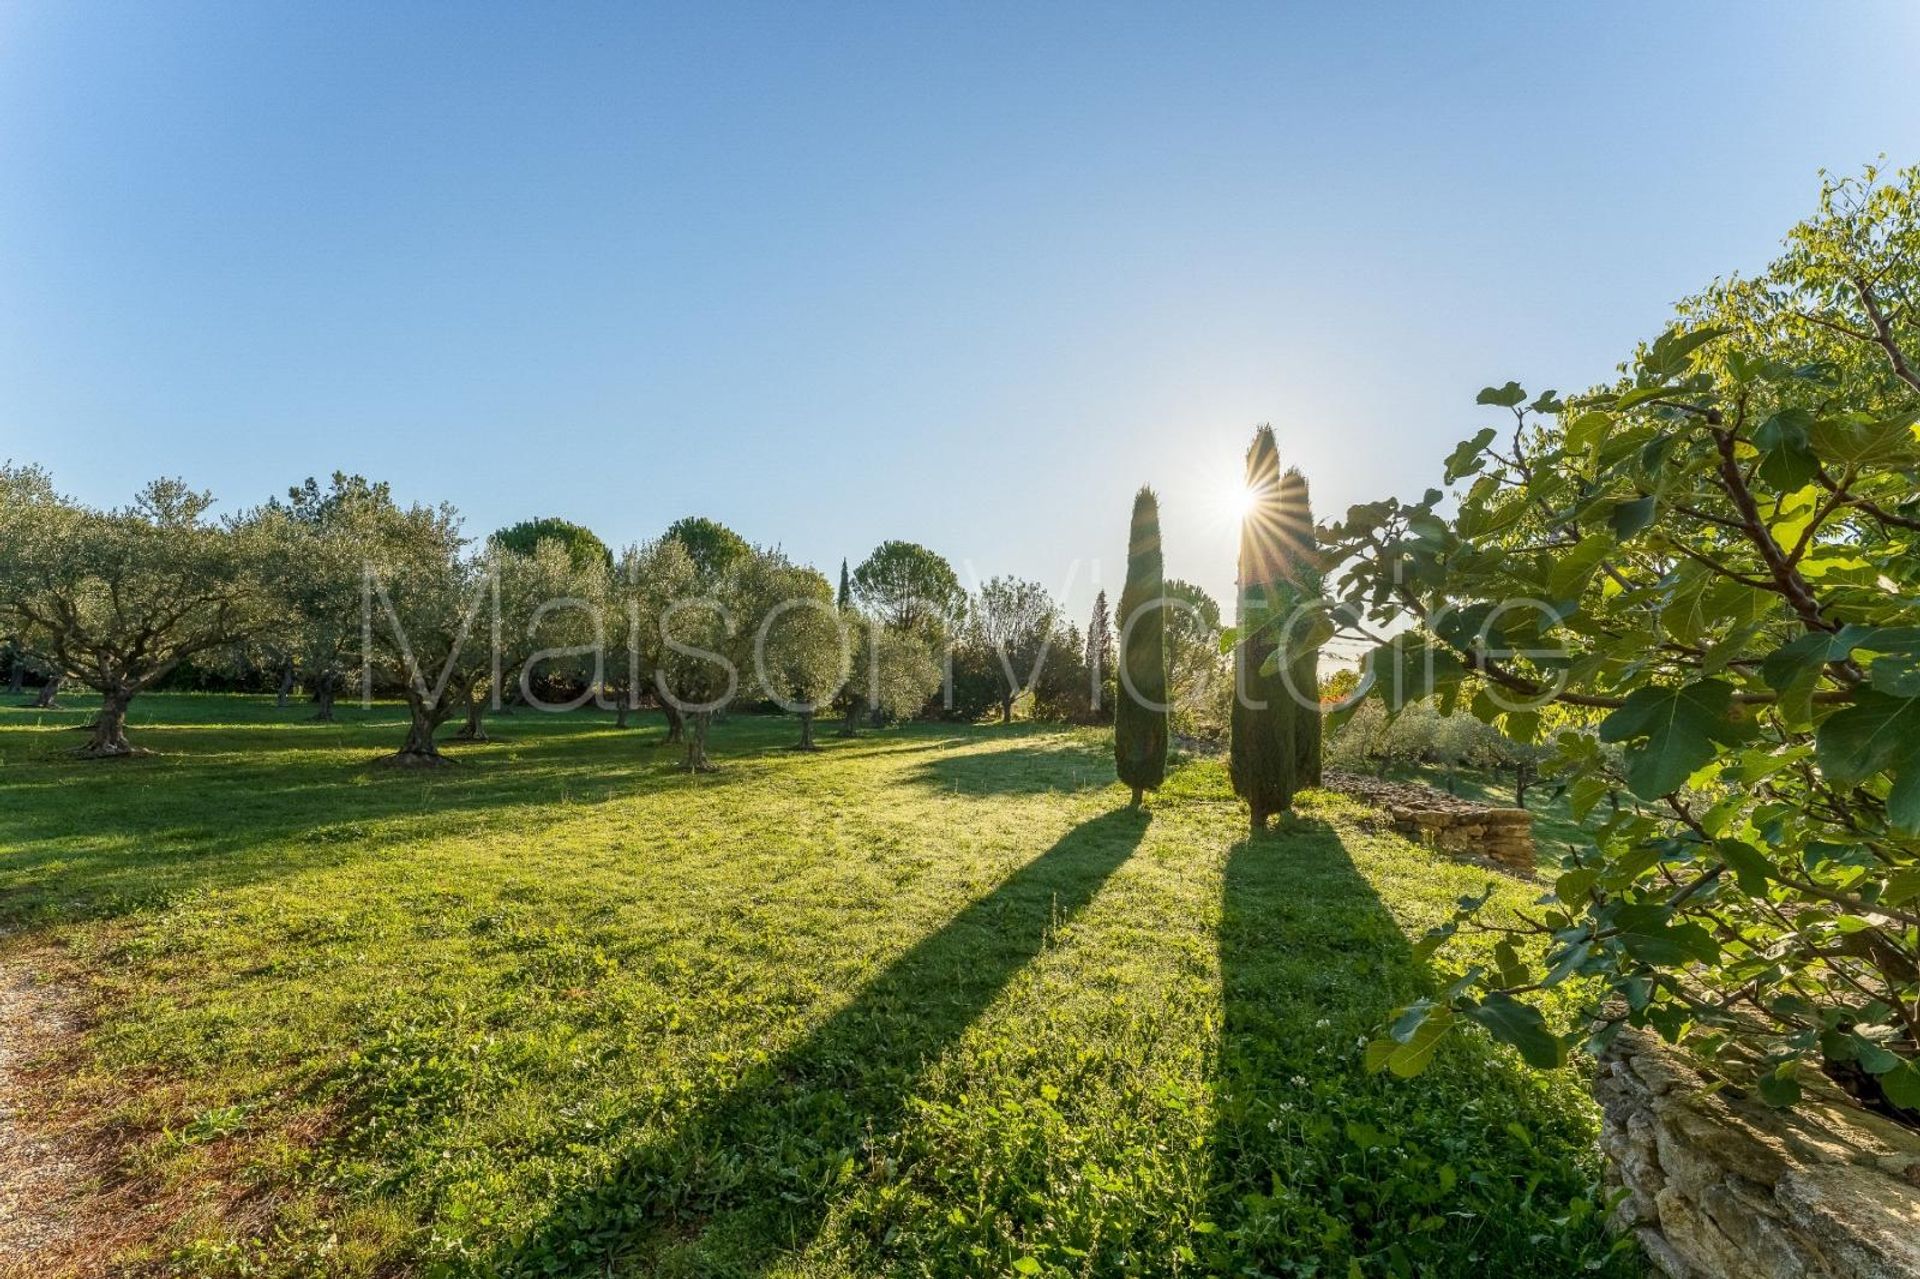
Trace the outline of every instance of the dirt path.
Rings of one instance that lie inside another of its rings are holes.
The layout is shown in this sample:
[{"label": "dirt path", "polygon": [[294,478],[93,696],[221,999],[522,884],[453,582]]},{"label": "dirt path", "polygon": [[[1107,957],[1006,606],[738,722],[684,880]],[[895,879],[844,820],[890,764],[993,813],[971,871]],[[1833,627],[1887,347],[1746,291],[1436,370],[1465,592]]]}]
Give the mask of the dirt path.
[{"label": "dirt path", "polygon": [[0,959],[0,1276],[47,1272],[71,1256],[80,1240],[81,1207],[89,1177],[76,1152],[39,1122],[26,1072],[74,1027],[57,991],[35,980],[29,961]]}]

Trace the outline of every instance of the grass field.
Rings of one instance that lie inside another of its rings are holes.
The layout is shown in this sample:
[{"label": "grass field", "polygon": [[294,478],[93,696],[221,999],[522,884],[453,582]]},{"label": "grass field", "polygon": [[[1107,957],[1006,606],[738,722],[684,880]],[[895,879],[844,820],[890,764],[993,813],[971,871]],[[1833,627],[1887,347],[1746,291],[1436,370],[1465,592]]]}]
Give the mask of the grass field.
[{"label": "grass field", "polygon": [[1573,1070],[1542,1076],[1478,1038],[1456,1041],[1413,1083],[1363,1072],[1360,1040],[1426,981],[1406,942],[1488,877],[1367,829],[1349,801],[1316,793],[1281,831],[1250,844],[1217,761],[1185,763],[1144,814],[1129,813],[1098,734],[914,725],[792,754],[792,722],[740,716],[715,729],[716,775],[681,775],[655,721],[618,731],[604,715],[501,717],[492,744],[449,748],[461,765],[422,775],[366,767],[403,734],[395,708],[348,709],[329,727],[257,698],[174,695],[137,701],[131,727],[155,757],[95,765],[62,759],[84,714],[0,710],[0,963],[27,965],[78,992],[86,1025],[40,1076],[51,1108],[108,1158],[107,1217],[78,1273],[138,1265],[190,1275],[1370,1275],[1631,1273],[1595,1219],[1592,1113]]}]

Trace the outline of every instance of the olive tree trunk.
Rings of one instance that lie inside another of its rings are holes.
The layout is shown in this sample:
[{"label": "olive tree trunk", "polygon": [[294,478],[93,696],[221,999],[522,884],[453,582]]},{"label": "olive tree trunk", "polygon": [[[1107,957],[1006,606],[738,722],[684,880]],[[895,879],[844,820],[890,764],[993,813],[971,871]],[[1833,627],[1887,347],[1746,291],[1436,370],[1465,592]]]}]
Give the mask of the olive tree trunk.
[{"label": "olive tree trunk", "polygon": [[848,702],[838,735],[844,738],[856,737],[858,721],[861,709],[861,702],[859,698],[855,697]]},{"label": "olive tree trunk", "polygon": [[383,764],[402,767],[435,767],[452,762],[438,752],[434,737],[439,727],[450,714],[452,702],[446,694],[431,704],[409,689],[408,698],[410,725],[405,743],[399,751],[378,761]]},{"label": "olive tree trunk", "polygon": [[10,696],[19,696],[23,691],[24,686],[25,664],[20,649],[15,645],[10,651],[10,670],[8,691]]},{"label": "olive tree trunk", "polygon": [[467,699],[464,724],[456,734],[456,740],[471,742],[485,742],[489,740],[484,724],[485,700],[478,692],[470,692]]},{"label": "olive tree trunk", "polygon": [[1010,695],[1003,695],[1001,699],[1002,718],[1001,723],[1005,726],[1012,724],[1012,713],[1014,698]]},{"label": "olive tree trunk", "polygon": [[667,734],[660,744],[665,745],[682,743],[685,738],[685,717],[669,699],[661,698],[660,705],[667,723]]},{"label": "olive tree trunk", "polygon": [[712,717],[712,711],[701,711],[685,716],[688,726],[684,736],[686,750],[685,767],[688,772],[711,772],[717,770],[707,754],[707,739]]},{"label": "olive tree trunk", "polygon": [[57,671],[50,672],[32,704],[37,709],[55,709],[57,696],[64,681],[64,675]]},{"label": "olive tree trunk", "polygon": [[798,712],[800,727],[800,738],[794,749],[805,751],[811,751],[819,749],[814,737],[814,713],[810,711]]},{"label": "olive tree trunk", "polygon": [[337,672],[329,670],[321,673],[315,679],[313,693],[316,709],[312,719],[317,722],[335,723],[334,705],[340,677]]},{"label": "olive tree trunk", "polygon": [[136,690],[124,685],[114,684],[104,689],[101,709],[90,727],[88,741],[77,753],[88,758],[120,758],[138,753],[127,739],[125,729],[127,710]]},{"label": "olive tree trunk", "polygon": [[294,664],[290,658],[282,660],[279,671],[276,708],[285,709],[296,684]]}]

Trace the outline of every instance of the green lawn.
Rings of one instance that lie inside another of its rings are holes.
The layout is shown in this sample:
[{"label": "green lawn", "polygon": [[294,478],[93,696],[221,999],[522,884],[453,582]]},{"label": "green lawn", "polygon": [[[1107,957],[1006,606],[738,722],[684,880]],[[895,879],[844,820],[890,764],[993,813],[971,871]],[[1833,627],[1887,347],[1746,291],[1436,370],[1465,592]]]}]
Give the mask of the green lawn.
[{"label": "green lawn", "polygon": [[1359,810],[1334,795],[1311,795],[1283,831],[1250,844],[1217,761],[1183,765],[1144,814],[1129,813],[1098,734],[917,725],[788,753],[792,722],[739,716],[714,731],[719,774],[678,774],[653,717],[629,731],[590,715],[501,717],[492,745],[450,748],[462,765],[424,775],[366,767],[403,734],[394,708],[346,709],[338,726],[311,725],[266,699],[177,695],[136,702],[132,728],[155,757],[99,765],[61,758],[83,713],[0,712],[0,955],[77,983],[95,1010],[60,1099],[110,1142],[145,1211],[134,1251],[157,1270],[198,1275],[1346,1275],[1632,1273],[1593,1214],[1593,1116],[1578,1075],[1529,1073],[1507,1050],[1463,1037],[1414,1083],[1363,1072],[1360,1039],[1425,980],[1406,942],[1487,877],[1361,827]]}]

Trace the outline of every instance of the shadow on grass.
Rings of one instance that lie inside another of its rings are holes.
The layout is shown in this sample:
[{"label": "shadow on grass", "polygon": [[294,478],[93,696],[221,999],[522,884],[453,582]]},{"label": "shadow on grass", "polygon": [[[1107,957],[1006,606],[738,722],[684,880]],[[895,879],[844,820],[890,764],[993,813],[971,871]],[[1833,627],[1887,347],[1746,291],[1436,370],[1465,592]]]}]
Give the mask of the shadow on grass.
[{"label": "shadow on grass", "polygon": [[1084,822],[895,961],[843,1008],[797,1044],[626,1157],[612,1173],[558,1205],[541,1226],[490,1269],[496,1273],[523,1275],[657,1273],[749,1276],[763,1273],[785,1255],[805,1250],[832,1208],[839,1171],[870,1141],[897,1129],[926,1066],[957,1041],[1017,972],[1044,950],[1057,929],[1077,915],[1136,849],[1146,831],[1147,817],[1121,809]]},{"label": "shadow on grass", "polygon": [[1217,1064],[1208,1214],[1219,1229],[1198,1240],[1209,1274],[1347,1273],[1350,1261],[1364,1274],[1619,1273],[1626,1263],[1579,1201],[1593,1202],[1587,1159],[1593,1138],[1566,1094],[1473,1031],[1455,1031],[1424,1075],[1411,1080],[1365,1071],[1360,1047],[1396,1008],[1433,992],[1437,983],[1335,827],[1310,816],[1294,816],[1273,833],[1233,845],[1225,863],[1218,940],[1223,1006]]},{"label": "shadow on grass", "polygon": [[1015,738],[991,748],[941,755],[918,764],[908,776],[911,781],[959,794],[1012,795],[1095,790],[1115,783],[1113,760],[1109,752],[1078,740],[1053,736],[1040,740]]}]

